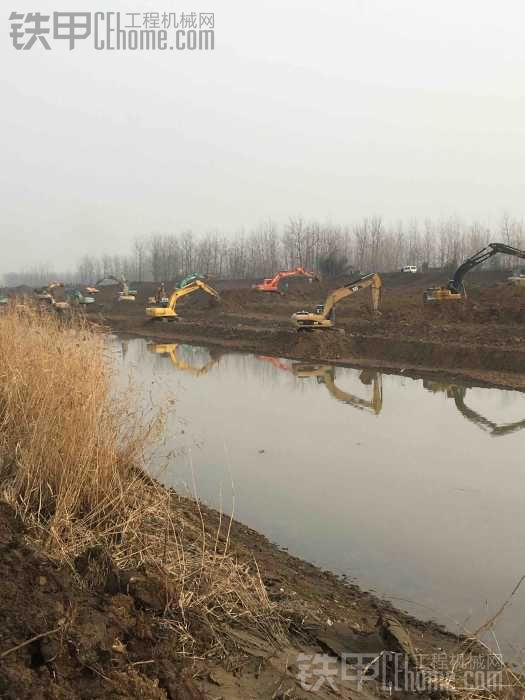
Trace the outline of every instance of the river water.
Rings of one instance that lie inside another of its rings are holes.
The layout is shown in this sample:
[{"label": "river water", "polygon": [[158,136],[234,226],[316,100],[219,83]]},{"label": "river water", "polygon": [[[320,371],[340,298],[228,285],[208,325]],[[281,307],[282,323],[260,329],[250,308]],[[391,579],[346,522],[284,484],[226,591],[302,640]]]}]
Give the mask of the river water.
[{"label": "river water", "polygon": [[[118,360],[120,384],[134,383],[141,411],[147,419],[161,408],[167,412],[164,432],[150,456],[151,471],[167,484],[189,492],[257,530],[292,553],[349,578],[420,617],[436,619],[452,630],[475,630],[507,600],[525,572],[525,464],[525,395],[518,392],[479,388],[373,372],[243,354],[210,354],[206,349],[182,345],[156,345],[141,339],[114,339],[112,349]],[[498,620],[493,641],[516,661],[524,657],[525,582],[512,598]]]}]

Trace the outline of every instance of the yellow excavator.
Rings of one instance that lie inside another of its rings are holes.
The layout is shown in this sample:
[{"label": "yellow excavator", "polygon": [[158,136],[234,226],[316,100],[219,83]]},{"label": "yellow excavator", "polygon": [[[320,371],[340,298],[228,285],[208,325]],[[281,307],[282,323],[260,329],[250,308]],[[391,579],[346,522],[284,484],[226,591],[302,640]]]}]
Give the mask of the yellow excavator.
[{"label": "yellow excavator", "polygon": [[214,365],[218,363],[220,359],[220,355],[210,355],[210,358],[206,364],[199,368],[194,367],[186,362],[177,355],[177,349],[179,345],[175,343],[170,343],[168,344],[151,344],[147,346],[149,351],[153,353],[169,357],[172,363],[177,369],[195,376],[201,376],[207,374]]},{"label": "yellow excavator", "polygon": [[491,258],[497,254],[501,254],[525,259],[525,251],[500,243],[491,243],[470,257],[462,263],[456,271],[453,277],[446,286],[428,288],[423,295],[423,299],[424,303],[437,303],[445,301],[452,301],[463,300],[467,298],[466,288],[463,281],[466,274],[471,270]]},{"label": "yellow excavator", "polygon": [[361,372],[359,377],[361,382],[365,385],[372,385],[372,397],[368,400],[357,397],[338,388],[335,383],[336,371],[335,366],[327,365],[314,365],[303,363],[296,363],[292,365],[292,371],[295,376],[301,378],[316,377],[318,383],[323,383],[326,387],[332,397],[339,401],[352,406],[361,410],[368,410],[377,415],[381,412],[383,403],[382,384],[381,374],[376,371],[365,370]]},{"label": "yellow excavator", "polygon": [[377,273],[370,273],[372,274],[362,275],[349,283],[333,291],[327,298],[323,305],[318,305],[314,312],[302,311],[297,312],[292,315],[292,322],[298,330],[335,329],[335,308],[336,304],[347,297],[352,295],[363,289],[370,288],[371,292],[371,309],[373,314],[378,314],[379,310],[381,295],[382,283],[381,276]]},{"label": "yellow excavator", "polygon": [[525,428],[525,420],[508,423],[498,424],[486,418],[466,405],[465,399],[467,392],[467,387],[458,385],[429,380],[423,380],[423,384],[424,388],[433,393],[445,393],[447,397],[453,400],[458,411],[468,420],[493,437],[499,437],[517,432]]},{"label": "yellow excavator", "polygon": [[151,306],[146,308],[146,314],[152,318],[166,321],[175,320],[179,318],[176,312],[176,305],[179,299],[187,295],[201,290],[209,295],[218,301],[222,300],[217,291],[203,281],[197,279],[183,288],[178,288],[174,289],[169,298],[167,304],[162,304]]}]

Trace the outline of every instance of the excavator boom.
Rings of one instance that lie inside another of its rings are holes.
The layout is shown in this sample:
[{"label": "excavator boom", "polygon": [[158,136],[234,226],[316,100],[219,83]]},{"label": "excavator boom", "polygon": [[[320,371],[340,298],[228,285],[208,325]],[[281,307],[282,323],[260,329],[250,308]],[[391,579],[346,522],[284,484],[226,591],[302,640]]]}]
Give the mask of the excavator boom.
[{"label": "excavator boom", "polygon": [[335,327],[335,306],[346,297],[351,296],[363,289],[371,288],[371,309],[373,314],[378,314],[381,299],[382,281],[379,273],[369,273],[371,274],[362,275],[349,283],[333,291],[327,298],[324,304],[317,307],[315,312],[301,311],[295,313],[292,317],[293,324],[299,329],[331,329]]},{"label": "excavator boom", "polygon": [[423,297],[424,303],[438,302],[450,300],[460,300],[465,299],[467,295],[464,283],[464,278],[467,273],[474,268],[482,264],[497,254],[507,255],[525,259],[525,251],[520,250],[502,243],[490,243],[489,245],[477,252],[462,263],[458,268],[447,286],[439,287],[432,287],[426,290]]}]

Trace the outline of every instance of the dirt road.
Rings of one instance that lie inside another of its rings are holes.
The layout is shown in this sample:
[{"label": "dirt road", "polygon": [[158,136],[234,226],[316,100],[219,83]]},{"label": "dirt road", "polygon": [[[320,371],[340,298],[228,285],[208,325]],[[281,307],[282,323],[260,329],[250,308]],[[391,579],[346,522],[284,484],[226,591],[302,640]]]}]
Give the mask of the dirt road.
[{"label": "dirt road", "polygon": [[145,314],[148,296],[154,293],[155,283],[136,284],[139,293],[135,302],[115,302],[116,288],[107,288],[98,295],[98,305],[89,308],[90,315],[103,321],[117,332],[210,345],[229,350],[239,350],[293,358],[356,366],[374,366],[387,370],[435,374],[444,372],[482,383],[525,390],[525,289],[510,287],[506,282],[507,274],[487,272],[470,275],[469,280],[469,299],[464,302],[452,302],[436,307],[422,306],[422,292],[428,286],[445,280],[436,279],[436,273],[411,275],[389,274],[383,276],[382,315],[373,319],[368,309],[368,292],[364,291],[340,303],[337,308],[337,325],[346,333],[326,332],[297,333],[291,326],[290,315],[297,310],[314,308],[336,284],[292,282],[285,296],[258,292],[250,288],[249,283],[220,281],[216,283],[223,299],[219,305],[200,292],[182,299],[177,306],[179,321],[167,324],[148,319]]}]

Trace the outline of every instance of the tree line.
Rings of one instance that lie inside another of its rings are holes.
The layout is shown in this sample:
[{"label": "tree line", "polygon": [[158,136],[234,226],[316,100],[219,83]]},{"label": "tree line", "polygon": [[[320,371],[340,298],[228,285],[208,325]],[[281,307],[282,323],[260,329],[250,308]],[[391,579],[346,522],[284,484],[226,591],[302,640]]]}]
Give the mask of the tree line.
[{"label": "tree line", "polygon": [[[123,255],[84,255],[73,270],[58,272],[49,265],[5,274],[5,285],[12,287],[24,284],[32,286],[43,285],[54,279],[77,284],[92,284],[107,276],[125,276],[131,281],[170,281],[193,271],[221,278],[256,279],[271,276],[278,270],[291,268],[299,265],[324,275],[331,276],[359,271],[393,272],[406,265],[417,265],[419,269],[455,269],[462,260],[495,240],[521,249],[525,248],[525,223],[505,214],[496,226],[490,227],[475,221],[467,223],[456,217],[437,221],[429,219],[388,224],[379,216],[367,217],[352,225],[336,225],[292,216],[282,228],[271,221],[264,222],[248,233],[240,232],[229,236],[216,232],[198,235],[186,230],[179,234],[151,234],[134,238],[127,253]],[[494,268],[516,267],[516,259],[495,256],[488,265]]]}]

